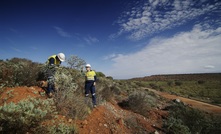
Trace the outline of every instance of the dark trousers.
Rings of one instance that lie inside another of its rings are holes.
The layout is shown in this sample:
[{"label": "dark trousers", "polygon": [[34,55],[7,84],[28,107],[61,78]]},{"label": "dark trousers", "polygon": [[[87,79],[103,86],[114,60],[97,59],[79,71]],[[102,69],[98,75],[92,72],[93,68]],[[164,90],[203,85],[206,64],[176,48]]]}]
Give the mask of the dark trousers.
[{"label": "dark trousers", "polygon": [[95,89],[94,82],[86,82],[85,85],[85,97],[88,97],[89,95],[89,91],[91,93],[92,97],[92,101],[93,105],[96,105],[96,100]]},{"label": "dark trousers", "polygon": [[55,91],[54,87],[55,89],[54,82],[54,78],[55,77],[52,76],[48,77],[47,83],[48,81],[47,92],[46,90],[47,94],[48,94]]}]

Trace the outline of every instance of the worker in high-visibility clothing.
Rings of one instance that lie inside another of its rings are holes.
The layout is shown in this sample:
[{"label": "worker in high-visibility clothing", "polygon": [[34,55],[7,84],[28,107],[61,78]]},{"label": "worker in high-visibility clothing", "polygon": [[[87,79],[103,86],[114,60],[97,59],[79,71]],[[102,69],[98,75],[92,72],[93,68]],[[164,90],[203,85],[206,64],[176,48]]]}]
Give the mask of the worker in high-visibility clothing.
[{"label": "worker in high-visibility clothing", "polygon": [[47,69],[46,73],[47,79],[48,84],[46,93],[47,93],[49,97],[52,97],[52,92],[56,91],[55,90],[54,77],[57,66],[58,68],[62,62],[65,61],[65,55],[62,53],[58,53],[57,55],[53,55],[48,58],[47,63]]},{"label": "worker in high-visibility clothing", "polygon": [[92,101],[94,109],[97,105],[96,102],[96,100],[95,87],[97,78],[96,75],[95,71],[91,70],[91,66],[90,64],[86,64],[85,68],[86,66],[85,81],[85,97],[88,97],[89,96],[89,92],[90,92],[92,96]]}]

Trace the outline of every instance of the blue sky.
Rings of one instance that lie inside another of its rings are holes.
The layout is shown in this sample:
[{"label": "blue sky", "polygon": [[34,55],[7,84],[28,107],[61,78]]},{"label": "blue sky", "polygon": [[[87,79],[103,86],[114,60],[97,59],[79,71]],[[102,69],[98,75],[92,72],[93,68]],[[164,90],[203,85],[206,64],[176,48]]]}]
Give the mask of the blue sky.
[{"label": "blue sky", "polygon": [[[71,0],[0,0],[0,59],[9,59],[15,57],[26,58],[36,62],[44,63],[50,55],[62,52],[68,57],[72,55],[76,55],[92,65],[92,69],[103,72],[107,76],[112,76],[117,79],[123,79],[153,75],[158,74],[197,73],[202,73],[221,72],[221,0],[129,0],[81,0],[77,1]],[[66,63],[61,64],[66,65]]]}]

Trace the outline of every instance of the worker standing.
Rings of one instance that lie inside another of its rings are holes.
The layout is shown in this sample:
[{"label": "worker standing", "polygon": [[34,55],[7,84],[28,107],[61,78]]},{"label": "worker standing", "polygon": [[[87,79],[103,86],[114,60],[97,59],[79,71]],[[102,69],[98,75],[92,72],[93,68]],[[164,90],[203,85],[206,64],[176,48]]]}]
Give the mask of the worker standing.
[{"label": "worker standing", "polygon": [[89,97],[89,92],[90,92],[92,96],[92,101],[94,109],[96,106],[96,99],[95,90],[96,80],[97,80],[95,71],[91,70],[91,66],[90,64],[86,64],[85,69],[86,67],[85,80],[85,97]]},{"label": "worker standing", "polygon": [[55,90],[55,86],[54,81],[55,81],[54,76],[56,71],[56,67],[57,69],[64,60],[65,62],[65,55],[62,53],[58,53],[57,55],[53,55],[48,58],[47,65],[47,69],[46,73],[47,79],[48,84],[46,93],[47,93],[49,97],[52,97],[52,92],[56,91]]}]

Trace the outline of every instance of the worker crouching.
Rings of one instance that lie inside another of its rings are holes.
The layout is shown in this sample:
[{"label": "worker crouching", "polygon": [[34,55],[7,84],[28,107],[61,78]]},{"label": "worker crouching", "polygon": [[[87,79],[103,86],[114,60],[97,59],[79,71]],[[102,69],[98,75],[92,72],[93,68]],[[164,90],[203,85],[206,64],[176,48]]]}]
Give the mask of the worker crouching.
[{"label": "worker crouching", "polygon": [[49,97],[52,97],[53,93],[54,91],[55,93],[55,80],[54,76],[57,68],[59,67],[61,63],[65,61],[65,55],[62,53],[58,53],[57,55],[53,55],[48,58],[47,65],[47,69],[46,73],[47,79],[48,84],[46,92]]}]

